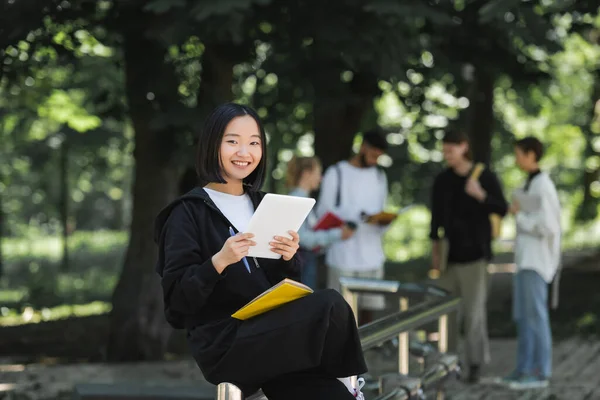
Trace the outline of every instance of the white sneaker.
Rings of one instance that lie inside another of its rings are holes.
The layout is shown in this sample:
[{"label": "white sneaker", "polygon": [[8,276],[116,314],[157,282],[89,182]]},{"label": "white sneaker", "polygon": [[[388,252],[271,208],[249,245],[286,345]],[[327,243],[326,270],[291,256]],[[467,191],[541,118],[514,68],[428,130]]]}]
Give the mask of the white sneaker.
[{"label": "white sneaker", "polygon": [[515,390],[519,390],[538,389],[547,388],[549,385],[549,381],[546,379],[537,377],[525,376],[510,382],[509,384],[509,388]]},{"label": "white sneaker", "polygon": [[363,377],[357,379],[357,388],[354,388],[354,397],[358,400],[365,400],[365,397],[361,390],[364,386],[365,385],[365,381]]}]

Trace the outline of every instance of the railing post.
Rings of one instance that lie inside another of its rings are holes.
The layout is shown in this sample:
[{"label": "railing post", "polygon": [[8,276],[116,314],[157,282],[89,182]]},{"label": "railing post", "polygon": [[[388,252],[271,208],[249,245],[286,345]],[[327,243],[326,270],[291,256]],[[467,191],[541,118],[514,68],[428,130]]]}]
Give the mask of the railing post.
[{"label": "railing post", "polygon": [[353,292],[346,287],[342,282],[341,284],[341,293],[342,295],[349,305],[355,317],[355,320],[358,326],[358,294]]},{"label": "railing post", "polygon": [[218,385],[217,390],[217,400],[245,400],[241,390],[235,385],[227,382],[223,382]]},{"label": "railing post", "polygon": [[[403,332],[398,335],[398,346],[399,354],[398,352],[399,372],[400,374],[407,375],[409,374],[409,332]],[[399,303],[400,311],[404,311],[408,310],[409,305],[407,297],[401,297]]]},{"label": "railing post", "polygon": [[441,316],[438,321],[438,349],[440,353],[448,353],[448,330],[449,326],[448,321],[448,314]]},{"label": "railing post", "polygon": [[458,315],[458,311],[454,311],[447,314],[448,322],[448,336],[447,353],[457,353],[458,351],[459,330]]}]

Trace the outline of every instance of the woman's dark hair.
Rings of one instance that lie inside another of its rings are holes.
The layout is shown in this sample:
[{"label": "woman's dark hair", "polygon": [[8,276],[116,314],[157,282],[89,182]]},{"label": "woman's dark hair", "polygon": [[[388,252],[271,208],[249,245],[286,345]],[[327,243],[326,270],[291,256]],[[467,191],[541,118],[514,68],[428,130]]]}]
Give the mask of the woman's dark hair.
[{"label": "woman's dark hair", "polygon": [[542,158],[544,154],[544,147],[540,140],[532,136],[528,136],[515,142],[515,146],[521,149],[525,153],[533,152],[535,154],[536,162]]},{"label": "woman's dark hair", "polygon": [[373,129],[364,133],[363,138],[363,143],[365,143],[376,149],[380,150],[384,152],[388,150],[388,143],[383,133],[378,129]]},{"label": "woman's dark hair", "polygon": [[222,164],[220,158],[220,149],[224,132],[227,126],[233,119],[247,115],[253,118],[257,122],[261,137],[262,156],[258,165],[252,173],[244,179],[244,185],[248,186],[249,190],[255,191],[259,191],[265,179],[267,154],[266,137],[264,128],[257,113],[251,108],[247,106],[234,103],[225,103],[214,109],[206,119],[198,138],[196,158],[196,170],[201,187],[213,182],[220,183],[227,183],[221,174]]},{"label": "woman's dark hair", "polygon": [[454,144],[460,144],[467,143],[469,146],[467,152],[463,155],[467,160],[472,161],[473,159],[471,147],[469,138],[467,134],[460,130],[449,130],[444,133],[442,140],[443,143]]}]

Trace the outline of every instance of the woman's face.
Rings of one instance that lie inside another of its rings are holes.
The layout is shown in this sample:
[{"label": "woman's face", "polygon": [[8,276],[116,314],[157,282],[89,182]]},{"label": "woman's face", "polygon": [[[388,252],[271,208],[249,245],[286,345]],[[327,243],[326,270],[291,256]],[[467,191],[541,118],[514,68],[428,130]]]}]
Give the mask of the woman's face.
[{"label": "woman's face", "polygon": [[319,188],[322,178],[322,168],[319,164],[315,164],[314,168],[308,172],[309,174],[309,180],[311,188],[312,191],[316,190]]},{"label": "woman's face", "polygon": [[465,155],[468,150],[468,143],[464,142],[459,144],[451,143],[443,143],[442,150],[444,158],[446,162],[449,167],[453,167],[465,159]]},{"label": "woman's face", "polygon": [[220,158],[223,175],[227,182],[236,181],[242,181],[254,171],[260,162],[262,155],[262,140],[259,128],[255,120],[249,115],[234,118],[227,126],[224,132],[220,149]]},{"label": "woman's face", "polygon": [[521,170],[525,171],[529,171],[533,169],[536,161],[534,152],[530,151],[531,152],[525,152],[517,146],[515,146],[515,160],[517,165]]}]

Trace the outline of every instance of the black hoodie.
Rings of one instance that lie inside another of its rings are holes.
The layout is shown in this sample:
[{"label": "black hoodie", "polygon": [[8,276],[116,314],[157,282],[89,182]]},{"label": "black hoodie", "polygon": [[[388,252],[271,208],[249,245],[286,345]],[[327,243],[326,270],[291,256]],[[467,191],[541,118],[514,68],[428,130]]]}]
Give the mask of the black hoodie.
[{"label": "black hoodie", "polygon": [[[170,204],[160,212],[156,219],[154,240],[158,245],[159,253],[156,271],[161,277],[166,318],[175,329],[195,330],[194,335],[188,336],[195,344],[194,349],[202,348],[201,354],[194,354],[197,361],[207,366],[226,349],[233,339],[240,321],[231,318],[231,314],[268,288],[285,278],[299,279],[299,267],[296,257],[287,262],[282,259],[247,259],[252,270],[249,274],[242,261],[228,267],[219,275],[210,260],[221,248],[230,235],[228,227],[233,227],[202,188],[197,187]],[[246,191],[256,208],[264,196],[262,192]]]}]

